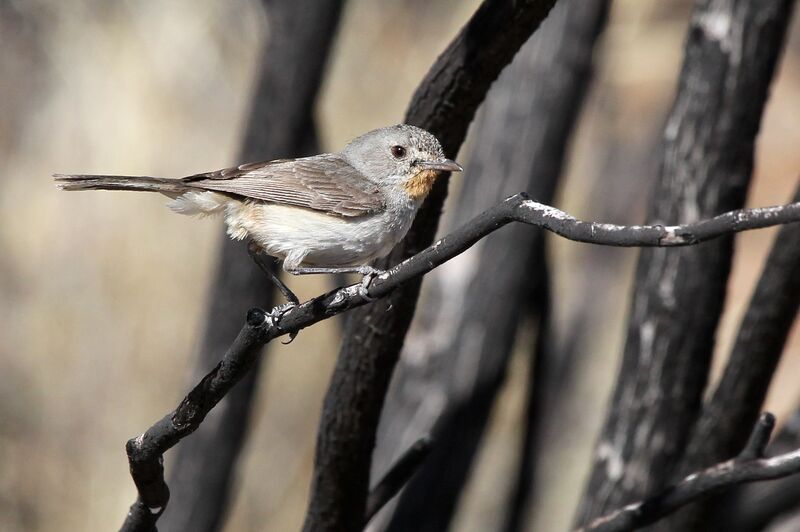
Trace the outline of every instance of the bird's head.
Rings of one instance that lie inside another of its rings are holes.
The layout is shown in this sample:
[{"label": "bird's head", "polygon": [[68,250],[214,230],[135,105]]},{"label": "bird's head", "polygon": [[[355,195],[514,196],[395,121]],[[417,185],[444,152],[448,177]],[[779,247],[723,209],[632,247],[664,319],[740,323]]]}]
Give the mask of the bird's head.
[{"label": "bird's head", "polygon": [[349,163],[369,179],[382,186],[397,187],[402,188],[414,200],[421,201],[428,193],[439,175],[445,172],[462,171],[462,167],[456,162],[445,157],[441,144],[431,133],[415,126],[401,124],[373,130],[352,140],[345,148],[342,153]]}]

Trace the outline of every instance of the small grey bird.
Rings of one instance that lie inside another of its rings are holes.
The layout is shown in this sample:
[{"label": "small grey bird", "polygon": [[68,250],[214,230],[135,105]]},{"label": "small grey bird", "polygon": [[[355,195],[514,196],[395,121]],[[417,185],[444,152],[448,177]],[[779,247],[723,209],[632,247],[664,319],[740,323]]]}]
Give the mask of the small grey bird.
[{"label": "small grey bird", "polygon": [[[250,250],[256,260],[261,251],[282,261],[284,270],[292,274],[357,272],[365,276],[365,288],[376,271],[368,263],[388,254],[407,232],[420,205],[442,172],[463,171],[460,165],[445,157],[439,141],[430,133],[417,127],[401,124],[371,131],[353,140],[340,152],[295,159],[283,159],[257,163],[175,179],[140,176],[80,175],[55,174],[57,185],[64,190],[126,190],[160,192],[172,199],[168,206],[178,213],[190,215],[224,214],[229,236],[238,240],[251,238]],[[297,297],[268,269],[264,267],[290,302],[297,303]]]}]

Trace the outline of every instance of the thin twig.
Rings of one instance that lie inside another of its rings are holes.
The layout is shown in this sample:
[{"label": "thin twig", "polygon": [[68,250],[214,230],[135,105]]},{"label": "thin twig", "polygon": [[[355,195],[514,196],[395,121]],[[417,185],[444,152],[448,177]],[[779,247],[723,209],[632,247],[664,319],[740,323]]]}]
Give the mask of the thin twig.
[{"label": "thin twig", "polygon": [[781,478],[800,472],[800,449],[770,458],[764,458],[764,452],[775,423],[774,415],[764,412],[757,422],[745,447],[737,457],[697,473],[691,474],[678,483],[666,489],[656,496],[629,505],[608,515],[596,519],[585,528],[581,528],[578,532],[620,532],[629,531],[653,523],[681,507],[710,493],[719,489],[744,483]]},{"label": "thin twig", "polygon": [[775,419],[773,415],[769,413],[765,413],[760,416],[743,449],[735,459],[736,463],[744,463],[763,458],[773,430],[775,425]]},{"label": "thin twig", "polygon": [[[783,523],[793,521],[798,514],[798,501],[800,501],[800,475],[795,475],[765,483],[743,485],[731,490],[725,490],[719,496],[720,500],[714,501],[718,497],[712,497],[708,514],[703,514],[701,523],[710,523],[719,530],[730,532],[753,532],[766,530],[769,526],[782,527]],[[795,409],[782,425],[780,431],[771,439],[769,450],[769,455],[777,455],[792,451],[800,446],[800,410]],[[672,515],[679,515],[689,507],[685,507],[682,511]],[[784,526],[782,530],[791,530]]]},{"label": "thin twig", "polygon": [[297,332],[318,322],[387,295],[403,283],[421,276],[461,253],[492,232],[513,221],[541,227],[571,240],[611,246],[685,246],[735,232],[800,221],[800,202],[774,207],[739,210],[694,223],[678,226],[622,226],[581,221],[555,208],[530,200],[525,193],[520,193],[489,209],[431,246],[377,277],[367,289],[368,300],[359,292],[360,283],[333,290],[285,311],[277,307],[270,313],[254,308],[249,311],[245,324],[219,364],[195,386],[177,408],[139,436],[128,441],[127,449],[131,474],[139,492],[139,498],[131,508],[131,512],[152,514],[154,523],[168,501],[169,491],[163,477],[163,453],[198,428],[207,414],[251,368],[263,345],[278,337]]},{"label": "thin twig", "polygon": [[418,440],[404,453],[400,457],[378,483],[370,492],[367,501],[367,507],[365,515],[365,523],[369,522],[381,508],[393,498],[406,484],[429,454],[433,444],[431,437],[423,437]]}]

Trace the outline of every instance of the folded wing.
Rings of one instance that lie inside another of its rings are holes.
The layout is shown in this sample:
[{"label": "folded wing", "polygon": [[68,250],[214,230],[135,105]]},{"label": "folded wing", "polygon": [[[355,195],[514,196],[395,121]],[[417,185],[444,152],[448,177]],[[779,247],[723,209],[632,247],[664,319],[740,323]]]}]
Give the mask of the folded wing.
[{"label": "folded wing", "polygon": [[225,193],[267,202],[310,209],[344,217],[357,217],[380,211],[384,206],[383,195],[377,186],[365,178],[342,158],[335,154],[325,154],[312,157],[247,164],[218,171],[190,176],[180,180],[190,187]]}]

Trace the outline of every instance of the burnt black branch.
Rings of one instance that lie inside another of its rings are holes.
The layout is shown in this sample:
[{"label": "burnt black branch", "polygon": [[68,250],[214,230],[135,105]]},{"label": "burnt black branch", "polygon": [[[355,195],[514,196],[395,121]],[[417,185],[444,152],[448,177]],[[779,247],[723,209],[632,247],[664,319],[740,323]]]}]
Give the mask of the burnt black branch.
[{"label": "burnt black branch", "polygon": [[195,386],[173,412],[169,413],[138,437],[129,440],[126,447],[129,459],[130,470],[139,494],[138,501],[130,508],[133,513],[154,516],[149,525],[143,521],[126,522],[123,531],[153,530],[154,523],[168,502],[169,494],[163,473],[163,453],[197,429],[209,412],[254,365],[263,346],[275,338],[297,332],[318,322],[388,295],[404,283],[418,278],[461,253],[489,234],[509,223],[516,222],[537,226],[572,240],[610,246],[686,246],[735,232],[800,221],[800,203],[771,207],[739,210],[694,223],[676,226],[625,226],[581,221],[557,209],[531,200],[523,192],[494,206],[429,247],[374,279],[367,291],[369,300],[360,293],[361,283],[335,289],[285,311],[278,306],[269,313],[255,307],[248,312],[246,322],[219,364]]},{"label": "burnt black branch", "polygon": [[737,457],[686,477],[675,485],[669,487],[656,496],[628,505],[621,509],[597,519],[577,532],[618,532],[629,531],[653,523],[683,506],[720,489],[745,483],[782,478],[800,472],[800,449],[766,459],[764,453],[775,423],[773,414],[763,413],[752,430],[749,440]]}]

